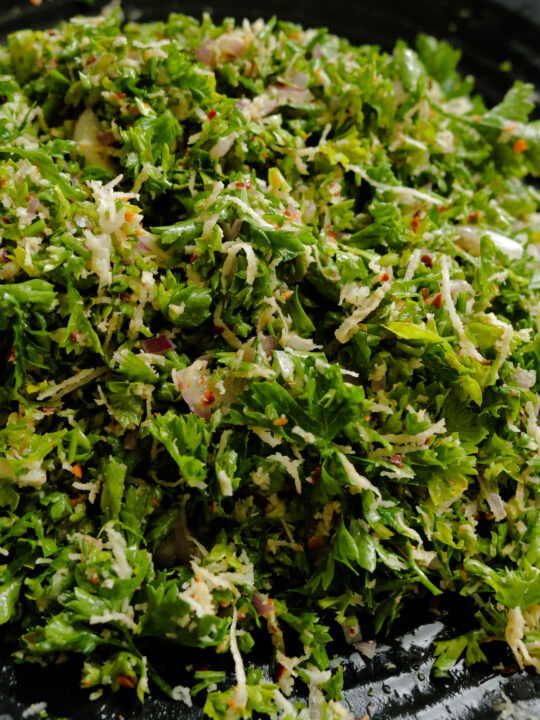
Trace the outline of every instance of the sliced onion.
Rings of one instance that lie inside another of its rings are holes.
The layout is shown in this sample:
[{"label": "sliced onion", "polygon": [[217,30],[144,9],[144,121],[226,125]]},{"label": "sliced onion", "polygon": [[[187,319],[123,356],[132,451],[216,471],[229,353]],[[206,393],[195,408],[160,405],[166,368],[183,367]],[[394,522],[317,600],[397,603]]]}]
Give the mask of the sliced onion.
[{"label": "sliced onion", "polygon": [[288,87],[274,85],[267,87],[267,91],[272,97],[277,97],[282,104],[288,104],[288,103],[300,105],[309,103],[313,101],[314,97],[309,90],[295,87]]},{"label": "sliced onion", "polygon": [[307,88],[310,81],[310,75],[299,70],[295,70],[287,73],[285,78],[287,83],[295,88],[304,90]]},{"label": "sliced onion", "polygon": [[206,369],[207,362],[198,360],[191,365],[179,371],[175,370],[172,373],[173,381],[190,409],[197,416],[209,421],[211,413],[210,403],[206,404],[204,400],[205,393],[209,391],[208,382],[208,373]]},{"label": "sliced onion", "polygon": [[243,55],[246,49],[246,42],[242,35],[234,32],[221,35],[218,41],[219,50],[226,55],[233,58]]},{"label": "sliced onion", "polygon": [[496,521],[500,521],[506,518],[506,511],[502,500],[499,494],[491,491],[486,491],[486,498],[491,511]]},{"label": "sliced onion", "polygon": [[199,48],[195,52],[195,56],[196,60],[205,64],[209,65],[212,60],[212,50],[211,41],[209,38],[205,38]]},{"label": "sliced onion", "polygon": [[373,658],[376,650],[377,644],[373,639],[369,641],[365,641],[357,643],[354,643],[353,647],[369,659]]},{"label": "sliced onion", "polygon": [[162,334],[162,335],[144,340],[141,344],[143,349],[146,353],[157,354],[162,354],[174,349],[175,349],[175,345],[167,334]]},{"label": "sliced onion", "polygon": [[511,259],[520,259],[523,253],[523,247],[516,241],[506,236],[494,231],[483,228],[479,228],[472,226],[464,225],[457,228],[460,238],[460,242],[471,254],[475,255],[479,254],[481,236],[487,235],[498,249]]},{"label": "sliced onion", "polygon": [[533,387],[536,383],[536,370],[526,370],[518,367],[515,371],[512,379],[516,382],[519,387],[525,389],[529,389]]},{"label": "sliced onion", "polygon": [[212,147],[209,154],[213,159],[217,159],[222,157],[226,155],[234,144],[236,138],[236,134],[234,132],[230,134],[219,139],[217,143]]},{"label": "sliced onion", "polygon": [[242,56],[245,52],[251,41],[251,37],[240,31],[233,31],[224,33],[213,41],[209,38],[205,38],[199,47],[195,52],[195,59],[208,65],[222,63],[235,58]]}]

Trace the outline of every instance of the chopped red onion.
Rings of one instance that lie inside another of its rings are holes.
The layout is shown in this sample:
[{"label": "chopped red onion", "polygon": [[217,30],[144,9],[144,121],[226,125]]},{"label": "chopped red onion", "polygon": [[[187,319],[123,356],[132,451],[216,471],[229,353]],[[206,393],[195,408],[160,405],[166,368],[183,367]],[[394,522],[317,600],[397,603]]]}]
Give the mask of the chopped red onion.
[{"label": "chopped red onion", "polygon": [[145,352],[153,354],[162,354],[174,349],[176,346],[171,340],[168,335],[164,334],[159,336],[147,339],[142,342],[142,347]]},{"label": "chopped red onion", "polygon": [[101,131],[96,134],[96,138],[101,144],[105,146],[109,146],[113,144],[116,140],[115,136],[113,132],[109,130],[104,130],[106,131]]},{"label": "chopped red onion", "polygon": [[207,64],[211,64],[212,56],[211,41],[207,36],[199,47],[195,52],[195,57],[197,61]]},{"label": "chopped red onion", "polygon": [[263,616],[272,612],[274,608],[272,601],[268,598],[254,591],[253,596],[253,605],[259,616]]},{"label": "chopped red onion", "polygon": [[261,345],[263,349],[267,356],[271,356],[276,347],[277,343],[276,338],[270,335],[263,335],[261,338]]}]

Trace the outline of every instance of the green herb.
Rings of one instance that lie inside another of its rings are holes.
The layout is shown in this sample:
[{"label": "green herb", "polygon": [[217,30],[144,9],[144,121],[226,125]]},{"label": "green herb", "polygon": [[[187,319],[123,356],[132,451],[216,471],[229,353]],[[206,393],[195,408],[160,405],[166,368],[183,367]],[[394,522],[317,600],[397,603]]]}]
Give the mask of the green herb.
[{"label": "green herb", "polygon": [[[409,598],[459,591],[477,606],[470,633],[438,642],[433,672],[446,675],[462,656],[468,664],[485,661],[482,644],[495,638],[508,641],[519,665],[540,668],[539,321],[540,195],[526,177],[540,171],[540,125],[530,121],[532,86],[517,82],[498,105],[488,110],[457,69],[459,51],[423,35],[412,49],[399,41],[392,55],[286,22],[215,23],[174,14],[163,23],[121,25],[118,10],[105,17],[75,19],[49,32],[15,32],[0,53],[0,204],[0,352],[4,365],[0,402],[0,622],[20,638],[20,661],[77,654],[84,665],[81,685],[133,688],[142,700],[153,684],[189,705],[195,695],[209,718],[306,717],[301,685],[326,719],[350,717],[341,703],[342,676],[328,653],[328,643],[343,631],[356,642],[388,629]],[[151,637],[206,653],[208,668],[168,673],[162,678],[143,653]],[[253,648],[267,634],[272,638],[274,681],[253,668]],[[222,654],[231,654],[237,679],[232,681]]]}]

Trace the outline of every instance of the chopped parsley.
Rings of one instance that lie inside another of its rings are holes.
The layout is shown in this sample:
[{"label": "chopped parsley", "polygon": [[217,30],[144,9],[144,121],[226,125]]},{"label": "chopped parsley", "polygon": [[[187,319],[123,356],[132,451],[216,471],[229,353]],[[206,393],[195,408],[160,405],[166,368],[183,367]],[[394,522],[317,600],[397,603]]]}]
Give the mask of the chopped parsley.
[{"label": "chopped parsley", "polygon": [[[355,645],[388,628],[410,598],[456,592],[471,598],[476,609],[474,630],[437,645],[434,673],[446,674],[462,655],[468,663],[485,661],[483,645],[493,639],[507,640],[519,666],[540,669],[540,398],[540,193],[527,179],[540,172],[540,123],[530,122],[532,86],[519,82],[490,110],[456,69],[460,54],[443,42],[421,35],[414,50],[399,41],[392,54],[282,21],[213,24],[174,14],[165,22],[123,25],[118,10],[106,16],[74,19],[46,32],[19,30],[0,51],[0,355],[4,367],[0,398],[0,619],[20,641],[20,661],[78,654],[84,661],[81,685],[133,688],[142,701],[151,681],[188,706],[203,692],[205,714],[216,720],[251,717],[352,718],[340,702],[341,677],[326,649],[337,628]],[[205,652],[210,667],[193,669],[189,687],[158,676],[143,651],[152,637]],[[268,635],[274,648],[273,681],[251,666],[252,647]],[[219,655],[232,656],[236,684],[227,683]],[[309,691],[308,707],[299,699],[303,682]]]}]

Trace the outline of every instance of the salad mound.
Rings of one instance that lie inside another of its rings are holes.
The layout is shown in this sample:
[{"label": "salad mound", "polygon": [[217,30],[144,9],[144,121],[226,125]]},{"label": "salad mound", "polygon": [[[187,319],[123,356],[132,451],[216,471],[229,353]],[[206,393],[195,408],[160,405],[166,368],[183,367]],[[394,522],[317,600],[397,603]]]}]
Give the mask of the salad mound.
[{"label": "salad mound", "polygon": [[[409,599],[452,592],[470,597],[476,609],[473,630],[437,645],[433,673],[446,674],[462,656],[469,663],[486,661],[485,643],[505,639],[519,666],[540,669],[540,398],[540,193],[527,177],[540,173],[540,123],[530,122],[532,86],[519,82],[490,110],[456,69],[460,52],[422,35],[413,49],[399,41],[391,54],[287,22],[211,22],[173,14],[167,22],[123,25],[119,11],[93,18],[76,18],[46,32],[25,30],[12,34],[0,52],[0,341],[4,383],[0,389],[0,622],[20,645],[17,660],[53,662],[75,654],[81,658],[83,687],[134,688],[142,701],[152,679],[171,696],[190,705],[202,691],[206,715],[217,720],[257,716],[352,718],[340,701],[341,674],[326,649],[337,628],[355,648],[389,628]],[[188,687],[157,675],[143,651],[153,637],[178,646],[178,663],[203,648],[211,669],[194,669]],[[265,636],[272,638],[274,679],[251,666],[252,647]],[[231,655],[237,680],[229,687],[218,659]]]}]

